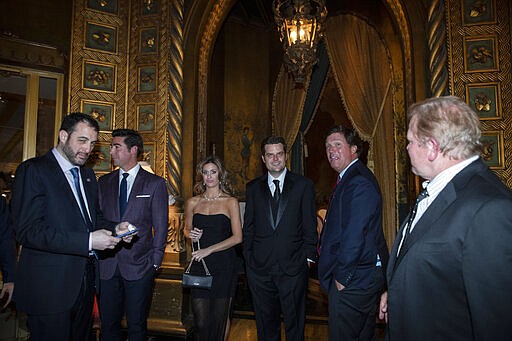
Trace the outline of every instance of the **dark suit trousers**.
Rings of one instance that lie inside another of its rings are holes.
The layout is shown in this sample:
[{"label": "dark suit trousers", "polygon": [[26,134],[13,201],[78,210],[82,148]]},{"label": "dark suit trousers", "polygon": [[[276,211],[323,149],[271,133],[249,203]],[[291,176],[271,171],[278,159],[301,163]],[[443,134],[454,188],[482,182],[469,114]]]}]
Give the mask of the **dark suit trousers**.
[{"label": "dark suit trousers", "polygon": [[92,323],[92,312],[94,300],[95,286],[95,260],[91,257],[88,261],[81,288],[76,300],[71,310],[55,314],[37,315],[27,314],[27,321],[30,333],[30,341],[46,341],[50,340],[55,341],[86,341],[90,339]]},{"label": "dark suit trousers", "polygon": [[340,291],[338,291],[334,282],[330,285],[328,296],[328,306],[329,314],[328,319],[329,341],[349,341],[354,340],[365,341],[376,340],[375,327],[376,329],[376,317],[377,305],[384,283],[384,275],[381,267],[375,267],[373,274],[373,278],[369,288],[365,289],[347,287]]},{"label": "dark suit trousers", "polygon": [[152,268],[141,278],[142,279],[130,281],[124,279],[117,268],[113,277],[108,280],[101,280],[101,289],[99,303],[102,339],[106,341],[111,341],[124,340],[122,337],[121,320],[123,315],[123,310],[125,310],[128,329],[128,339],[131,341],[146,340],[147,322],[147,318],[151,301],[155,272]]},{"label": "dark suit trousers", "polygon": [[306,293],[308,280],[308,269],[306,263],[305,259],[304,270],[293,276],[290,276],[284,273],[279,267],[276,262],[271,271],[264,275],[255,273],[250,269],[247,274],[249,286],[252,294],[258,336],[258,340],[265,341],[276,341],[281,339],[281,311],[282,311],[285,324],[286,340],[290,340],[299,341],[304,340],[305,314]]}]

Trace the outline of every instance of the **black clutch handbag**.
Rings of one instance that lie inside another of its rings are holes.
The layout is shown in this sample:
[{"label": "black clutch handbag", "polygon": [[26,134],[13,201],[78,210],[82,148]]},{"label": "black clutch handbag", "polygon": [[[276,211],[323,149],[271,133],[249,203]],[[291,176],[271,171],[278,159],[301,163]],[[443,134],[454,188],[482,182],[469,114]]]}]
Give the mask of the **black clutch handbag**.
[{"label": "black clutch handbag", "polygon": [[[213,277],[210,273],[203,258],[201,260],[202,264],[205,271],[205,275],[196,275],[190,274],[190,270],[194,259],[192,258],[182,277],[182,286],[185,287],[193,288],[210,289],[212,285]],[[198,250],[200,249],[199,240],[198,242]],[[193,242],[192,243],[192,251],[194,251]]]}]

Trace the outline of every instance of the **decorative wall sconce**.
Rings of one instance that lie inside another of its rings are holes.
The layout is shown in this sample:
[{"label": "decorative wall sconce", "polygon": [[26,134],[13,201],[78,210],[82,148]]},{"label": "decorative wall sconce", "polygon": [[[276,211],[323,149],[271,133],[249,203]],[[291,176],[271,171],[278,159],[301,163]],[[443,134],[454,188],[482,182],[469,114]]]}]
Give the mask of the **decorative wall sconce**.
[{"label": "decorative wall sconce", "polygon": [[304,84],[307,72],[317,63],[316,51],[319,40],[322,37],[323,27],[327,14],[327,10],[325,4],[325,0],[274,0],[273,5],[274,15],[277,26],[280,33],[280,39],[283,44],[284,53],[284,62],[288,70],[293,76],[297,84]]}]

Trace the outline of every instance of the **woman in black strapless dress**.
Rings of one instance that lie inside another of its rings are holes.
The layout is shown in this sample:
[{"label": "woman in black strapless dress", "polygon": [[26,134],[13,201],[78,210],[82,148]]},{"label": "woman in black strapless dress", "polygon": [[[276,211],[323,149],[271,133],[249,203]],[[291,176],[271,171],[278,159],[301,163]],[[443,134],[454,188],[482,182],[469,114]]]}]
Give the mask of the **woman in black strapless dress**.
[{"label": "woman in black strapless dress", "polygon": [[[226,339],[229,331],[229,317],[237,281],[235,245],[241,243],[242,239],[241,221],[238,200],[231,195],[231,188],[227,180],[227,173],[219,158],[212,156],[201,161],[197,167],[197,173],[198,181],[194,187],[195,196],[186,201],[185,208],[185,235],[190,238],[195,250],[192,254],[192,258],[197,261],[193,263],[191,273],[205,274],[201,260],[204,259],[209,270],[213,277],[213,283],[211,289],[191,289],[192,303],[195,325],[194,336],[196,340],[221,341]],[[198,242],[201,246],[198,251]]]}]

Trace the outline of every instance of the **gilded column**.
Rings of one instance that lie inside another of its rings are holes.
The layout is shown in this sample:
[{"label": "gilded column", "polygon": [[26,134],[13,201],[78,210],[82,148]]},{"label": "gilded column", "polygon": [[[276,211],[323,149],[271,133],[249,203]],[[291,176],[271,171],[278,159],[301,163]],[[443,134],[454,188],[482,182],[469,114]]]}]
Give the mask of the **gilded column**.
[{"label": "gilded column", "polygon": [[167,111],[168,111],[166,154],[166,176],[168,183],[169,191],[175,200],[174,204],[170,206],[169,215],[170,228],[169,229],[168,244],[166,252],[169,256],[166,260],[172,264],[177,265],[181,264],[186,253],[185,240],[183,233],[183,198],[181,198],[182,192],[182,163],[183,119],[182,103],[183,98],[183,22],[184,0],[172,0],[170,12],[171,13],[170,32],[171,42],[169,60],[169,94]]},{"label": "gilded column", "polygon": [[430,96],[436,97],[446,95],[449,93],[448,84],[448,78],[447,63],[448,61],[446,45],[446,28],[444,23],[445,17],[445,11],[444,0],[432,0],[430,6],[428,13],[427,37],[428,43],[428,55],[429,77],[429,84]]}]

